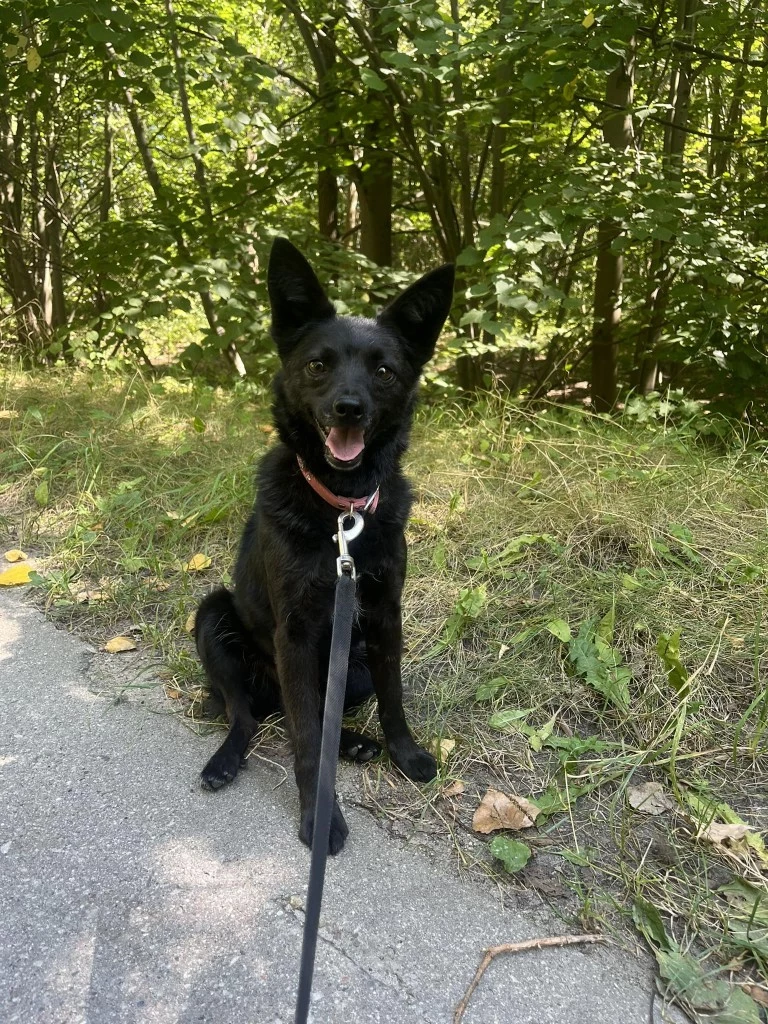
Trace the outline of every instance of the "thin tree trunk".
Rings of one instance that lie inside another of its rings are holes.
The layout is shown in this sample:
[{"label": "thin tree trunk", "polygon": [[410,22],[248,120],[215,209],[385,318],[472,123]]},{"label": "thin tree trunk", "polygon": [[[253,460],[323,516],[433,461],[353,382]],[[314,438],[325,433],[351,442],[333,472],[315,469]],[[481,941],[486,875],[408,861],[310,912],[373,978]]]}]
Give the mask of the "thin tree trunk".
[{"label": "thin tree trunk", "polygon": [[[638,387],[643,395],[655,390],[658,382],[658,348],[661,340],[668,304],[670,280],[668,258],[672,241],[654,240],[651,253],[650,286],[645,308],[646,328],[639,341],[637,357],[639,362]],[[666,176],[670,182],[679,181],[682,175],[692,76],[690,51],[676,50],[678,60],[671,73],[668,100],[671,116],[665,130],[663,160]],[[696,18],[700,0],[678,0],[676,38],[692,44],[695,36]]]},{"label": "thin tree trunk", "polygon": [[328,125],[324,147],[321,147],[317,178],[318,190],[318,227],[321,234],[333,241],[339,241],[339,203],[340,195],[338,177],[336,171],[338,132],[332,125],[338,120],[336,85],[336,62],[337,58],[334,27],[325,24],[316,39],[316,50],[319,62],[316,68],[318,92],[322,100],[322,106]]},{"label": "thin tree trunk", "polygon": [[[384,129],[387,121],[386,101],[375,90],[368,90],[366,101],[367,118],[364,128],[364,144],[361,165],[357,183],[360,203],[360,251],[379,266],[390,266],[393,260],[392,239],[392,209],[394,180],[394,161]],[[369,31],[377,50],[397,49],[396,37],[382,30],[382,12],[388,5],[387,0],[367,0]]]},{"label": "thin tree trunk", "polygon": [[[172,214],[166,191],[155,162],[148,140],[145,127],[131,90],[126,83],[125,75],[117,62],[117,55],[110,43],[106,43],[107,49],[114,66],[116,75],[121,83],[126,105],[126,112],[131,125],[148,182],[153,192],[157,205],[182,257],[187,260],[191,257],[183,235],[176,219]],[[214,301],[209,289],[201,288],[197,290],[211,331],[219,336],[223,335],[223,328],[219,324]],[[246,370],[234,342],[229,342],[226,352],[240,377],[245,376]]]},{"label": "thin tree trunk", "polygon": [[[593,406],[597,412],[609,412],[615,404],[617,387],[617,331],[621,316],[623,273],[623,256],[612,247],[623,231],[620,222],[607,217],[598,224],[592,340],[592,362],[591,389]],[[633,97],[634,57],[635,42],[632,38],[623,58],[609,75],[606,84],[606,108],[608,112],[603,121],[603,139],[617,154],[622,153],[632,144],[633,127],[630,109]]]},{"label": "thin tree trunk", "polygon": [[[16,321],[18,341],[26,357],[33,357],[44,341],[44,327],[41,323],[34,281],[28,267],[22,243],[23,234],[22,213],[22,172],[17,156],[17,147],[8,112],[0,108],[0,231],[2,235],[5,269],[5,276]],[[17,123],[17,134],[23,131],[22,123]]]}]

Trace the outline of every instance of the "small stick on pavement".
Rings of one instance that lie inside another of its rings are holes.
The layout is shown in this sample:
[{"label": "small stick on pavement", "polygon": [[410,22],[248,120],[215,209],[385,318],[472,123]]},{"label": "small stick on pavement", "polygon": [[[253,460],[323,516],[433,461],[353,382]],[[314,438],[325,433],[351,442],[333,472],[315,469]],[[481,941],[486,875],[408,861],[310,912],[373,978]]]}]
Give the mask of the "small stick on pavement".
[{"label": "small stick on pavement", "polygon": [[486,950],[484,957],[471,983],[456,1008],[452,1024],[459,1024],[466,1010],[471,997],[487,968],[495,957],[504,953],[515,953],[535,949],[550,947],[558,947],[581,944],[602,942],[606,941],[602,935],[594,934],[582,934],[540,938],[516,943],[507,943],[491,947]]}]

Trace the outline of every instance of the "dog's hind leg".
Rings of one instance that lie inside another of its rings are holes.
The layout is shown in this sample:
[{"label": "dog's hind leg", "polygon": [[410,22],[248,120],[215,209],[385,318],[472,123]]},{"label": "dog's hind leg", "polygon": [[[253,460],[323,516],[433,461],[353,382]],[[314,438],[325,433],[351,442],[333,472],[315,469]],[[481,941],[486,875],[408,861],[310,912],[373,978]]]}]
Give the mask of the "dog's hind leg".
[{"label": "dog's hind leg", "polygon": [[263,717],[277,709],[277,692],[269,677],[269,667],[263,654],[256,649],[237,613],[230,592],[222,587],[206,596],[199,607],[196,620],[196,636],[198,652],[205,668],[212,691],[223,700],[229,724],[229,731],[224,741],[202,770],[201,780],[204,787],[215,790],[234,779],[241,765],[243,756],[257,728],[257,717]]}]

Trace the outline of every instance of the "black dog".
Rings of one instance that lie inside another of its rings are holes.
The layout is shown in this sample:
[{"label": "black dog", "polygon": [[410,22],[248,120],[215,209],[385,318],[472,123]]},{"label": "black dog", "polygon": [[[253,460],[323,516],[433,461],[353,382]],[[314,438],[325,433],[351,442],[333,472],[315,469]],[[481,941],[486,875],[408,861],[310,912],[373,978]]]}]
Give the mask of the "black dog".
[{"label": "black dog", "polygon": [[[202,771],[203,783],[214,790],[233,779],[259,719],[282,707],[294,749],[301,814],[299,838],[311,846],[321,734],[321,697],[326,683],[338,550],[333,541],[340,509],[329,503],[340,495],[365,500],[379,488],[377,505],[364,514],[365,530],[349,547],[356,563],[358,612],[345,699],[348,707],[376,693],[381,724],[392,761],[412,780],[427,781],[436,776],[436,760],[415,743],[404,717],[401,680],[401,594],[406,568],[404,528],[411,504],[410,488],[401,471],[421,368],[429,360],[451,304],[454,272],[450,265],[427,274],[392,301],[375,320],[337,316],[307,260],[287,240],[278,238],[272,245],[268,273],[273,335],[283,367],[274,381],[274,419],[281,439],[260,462],[256,503],[243,535],[236,564],[234,592],[219,588],[203,600],[197,614],[197,646],[213,692],[224,700],[230,727],[227,738]],[[362,762],[381,752],[374,740],[343,729],[340,753]],[[329,852],[341,850],[349,830],[336,803],[331,824]]]}]

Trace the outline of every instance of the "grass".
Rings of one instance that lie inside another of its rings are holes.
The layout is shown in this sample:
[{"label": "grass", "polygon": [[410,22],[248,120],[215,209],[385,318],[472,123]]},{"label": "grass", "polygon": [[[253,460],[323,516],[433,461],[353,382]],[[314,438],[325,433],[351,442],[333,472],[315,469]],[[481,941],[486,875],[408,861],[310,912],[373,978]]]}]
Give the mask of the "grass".
[{"label": "grass", "polygon": [[[417,495],[409,530],[410,569],[405,600],[406,672],[415,729],[426,742],[444,741],[441,782],[425,792],[397,784],[381,764],[363,776],[363,801],[407,831],[414,822],[452,835],[461,863],[499,869],[471,827],[472,811],[488,785],[534,800],[542,807],[535,832],[520,834],[538,855],[509,885],[563,886],[583,924],[606,923],[634,908],[635,922],[657,953],[663,971],[694,942],[708,972],[728,970],[741,980],[768,970],[767,855],[755,828],[766,824],[768,601],[768,447],[731,429],[706,437],[695,423],[603,419],[553,408],[531,414],[491,396],[474,411],[441,402],[419,413],[408,467]],[[9,370],[0,374],[0,519],[16,544],[38,554],[41,591],[52,614],[100,643],[128,629],[164,661],[166,688],[188,714],[198,715],[202,680],[187,625],[199,594],[229,574],[243,520],[251,502],[254,463],[271,442],[267,395],[248,384],[225,390],[175,379],[50,373],[32,376]],[[662,783],[674,807],[657,816],[638,813],[627,802],[635,787],[648,780]],[[672,971],[669,987],[691,1010],[705,1002],[699,982]],[[211,561],[201,572],[183,568],[198,553]],[[648,924],[648,905],[662,914],[662,932]],[[459,779],[466,790],[446,797],[446,785]],[[369,709],[360,718],[378,727]]]}]

